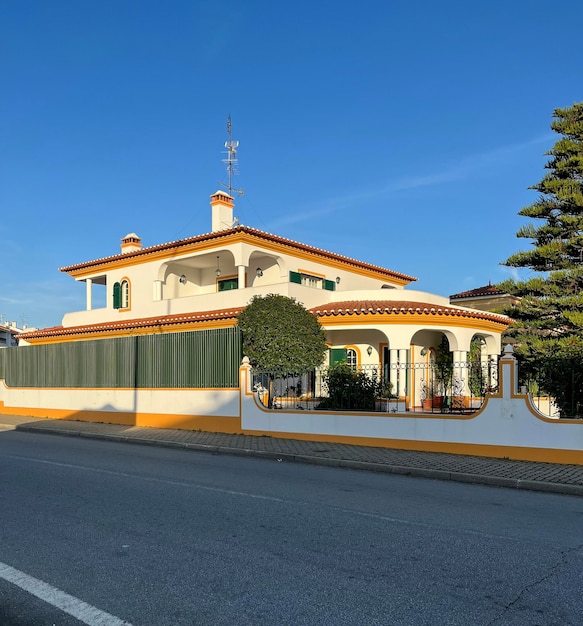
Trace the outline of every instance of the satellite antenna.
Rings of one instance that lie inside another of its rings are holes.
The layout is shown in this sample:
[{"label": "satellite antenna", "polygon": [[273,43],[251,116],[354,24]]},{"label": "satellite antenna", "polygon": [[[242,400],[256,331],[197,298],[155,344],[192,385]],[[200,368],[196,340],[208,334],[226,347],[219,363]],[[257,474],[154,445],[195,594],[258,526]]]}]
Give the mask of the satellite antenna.
[{"label": "satellite antenna", "polygon": [[227,129],[228,141],[226,141],[224,145],[226,149],[225,153],[228,157],[221,161],[226,164],[228,179],[227,183],[220,182],[220,185],[223,186],[232,198],[236,194],[242,196],[244,192],[242,188],[233,188],[233,177],[239,174],[238,170],[237,149],[239,145],[239,141],[233,141],[232,137],[231,118],[230,113],[227,118]]}]

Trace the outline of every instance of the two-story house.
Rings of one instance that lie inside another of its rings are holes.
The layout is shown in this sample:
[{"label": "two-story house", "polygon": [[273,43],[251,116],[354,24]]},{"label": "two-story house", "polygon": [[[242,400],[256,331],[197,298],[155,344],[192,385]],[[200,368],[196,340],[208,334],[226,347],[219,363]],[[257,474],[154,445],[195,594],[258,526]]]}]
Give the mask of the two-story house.
[{"label": "two-story house", "polygon": [[[342,358],[354,365],[377,365],[386,371],[397,395],[412,405],[419,404],[419,382],[414,380],[415,364],[428,363],[443,335],[447,336],[454,363],[465,364],[472,339],[479,337],[485,361],[499,356],[501,335],[510,319],[497,314],[454,305],[445,297],[409,289],[414,277],[241,225],[234,225],[234,198],[218,190],[211,198],[211,232],[177,241],[145,247],[134,232],[122,238],[120,253],[60,268],[85,287],[85,310],[67,313],[59,326],[21,334],[21,344],[39,345],[116,337],[170,333],[235,326],[238,314],[254,296],[276,293],[294,298],[318,316],[327,333],[331,362]],[[95,290],[105,290],[105,306],[95,308]]]}]

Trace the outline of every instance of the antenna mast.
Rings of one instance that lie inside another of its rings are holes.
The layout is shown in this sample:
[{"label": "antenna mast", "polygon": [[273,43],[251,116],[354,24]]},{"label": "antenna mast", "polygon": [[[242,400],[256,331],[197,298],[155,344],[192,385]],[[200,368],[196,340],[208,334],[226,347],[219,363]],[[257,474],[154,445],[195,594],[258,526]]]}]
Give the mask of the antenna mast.
[{"label": "antenna mast", "polygon": [[219,182],[228,192],[231,197],[235,193],[240,196],[244,194],[243,189],[233,187],[233,177],[239,174],[238,170],[237,149],[239,145],[239,141],[235,141],[232,139],[231,118],[230,113],[227,118],[227,129],[228,141],[226,141],[224,145],[226,149],[227,158],[221,161],[226,164],[226,168],[228,176],[228,183]]}]

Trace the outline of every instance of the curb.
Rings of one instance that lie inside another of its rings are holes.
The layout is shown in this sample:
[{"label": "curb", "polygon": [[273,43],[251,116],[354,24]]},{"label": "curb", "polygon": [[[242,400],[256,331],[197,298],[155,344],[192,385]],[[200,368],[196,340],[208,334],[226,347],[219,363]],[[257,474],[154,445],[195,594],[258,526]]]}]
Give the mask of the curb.
[{"label": "curb", "polygon": [[147,439],[111,434],[103,434],[70,430],[45,428],[26,425],[17,425],[12,429],[21,431],[109,441],[171,448],[178,448],[215,454],[222,454],[234,456],[251,457],[350,469],[415,477],[506,488],[578,496],[583,496],[583,485],[577,485],[501,477],[479,474],[473,474],[451,471],[342,459],[241,448],[154,439]]}]

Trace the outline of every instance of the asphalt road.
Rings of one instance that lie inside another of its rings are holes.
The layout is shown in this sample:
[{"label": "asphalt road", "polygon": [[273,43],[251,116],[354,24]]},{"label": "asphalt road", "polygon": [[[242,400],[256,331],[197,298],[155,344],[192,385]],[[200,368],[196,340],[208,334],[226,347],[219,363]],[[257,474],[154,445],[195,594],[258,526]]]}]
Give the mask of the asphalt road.
[{"label": "asphalt road", "polygon": [[[9,431],[0,433],[0,618],[1,626],[67,626],[83,623],[105,626],[127,622],[135,626],[158,626],[246,624],[341,625],[578,625],[583,623],[583,498],[521,491],[273,461]],[[64,595],[75,609],[77,600],[100,614],[102,621],[79,621],[50,604]],[[12,568],[37,584],[50,586],[49,603],[38,599],[5,578]]]}]

